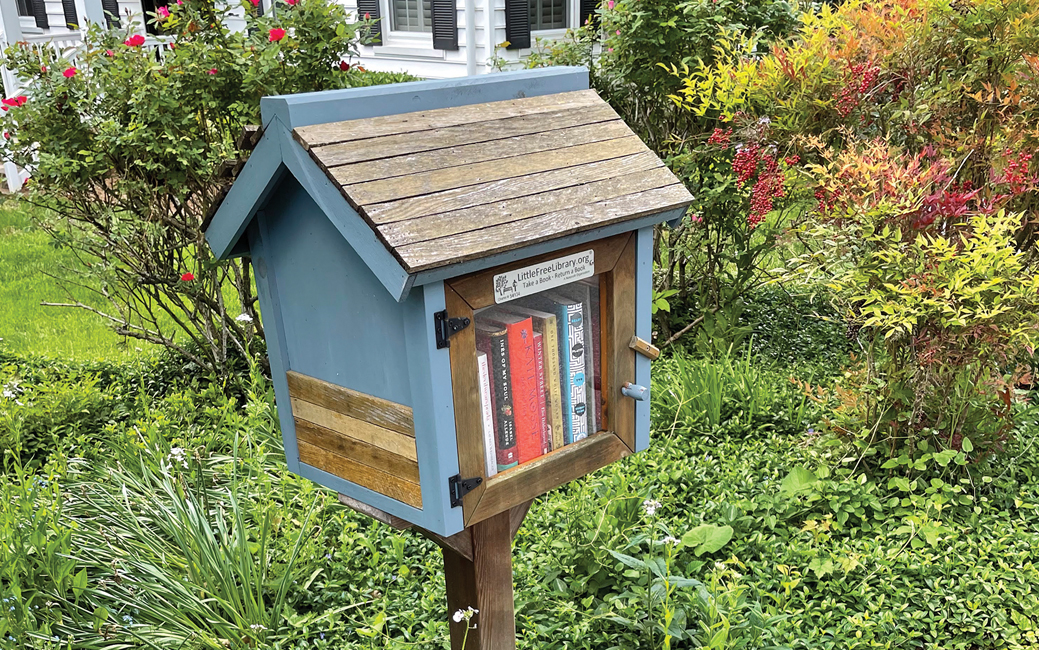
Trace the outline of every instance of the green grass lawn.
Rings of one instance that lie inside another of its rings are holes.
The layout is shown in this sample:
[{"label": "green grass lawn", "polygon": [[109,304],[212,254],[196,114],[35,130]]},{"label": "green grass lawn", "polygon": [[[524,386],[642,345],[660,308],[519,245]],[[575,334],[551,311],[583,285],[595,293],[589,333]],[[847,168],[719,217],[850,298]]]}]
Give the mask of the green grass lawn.
[{"label": "green grass lawn", "polygon": [[[8,198],[0,204],[0,340],[0,347],[18,353],[36,353],[57,358],[81,360],[126,358],[140,354],[139,349],[150,347],[133,340],[126,343],[112,331],[101,317],[80,309],[41,306],[40,302],[68,302],[69,297],[55,279],[46,274],[50,272],[58,273],[63,266],[74,266],[75,260],[68,252],[55,248],[49,236],[32,225],[30,214],[32,207],[13,198]],[[101,307],[97,297],[83,288],[72,294],[75,299]]]}]

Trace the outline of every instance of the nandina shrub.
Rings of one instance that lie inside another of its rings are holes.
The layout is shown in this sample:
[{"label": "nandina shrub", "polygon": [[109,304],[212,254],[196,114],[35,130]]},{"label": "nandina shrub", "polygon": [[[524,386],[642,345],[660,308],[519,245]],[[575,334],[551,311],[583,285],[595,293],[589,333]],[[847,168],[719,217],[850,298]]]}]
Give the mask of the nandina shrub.
[{"label": "nandina shrub", "polygon": [[775,43],[764,57],[753,40],[729,34],[720,39],[714,61],[670,68],[682,86],[673,101],[692,114],[720,120],[720,132],[745,142],[753,138],[796,160],[787,178],[796,178],[803,212],[784,236],[794,256],[786,270],[789,278],[828,282],[861,347],[862,366],[850,373],[833,426],[841,435],[860,444],[866,460],[904,457],[911,463],[936,451],[968,452],[961,459],[976,459],[999,450],[1013,430],[1015,383],[1024,383],[1035,340],[1039,166],[1031,155],[1039,141],[1039,6],[1025,0],[973,0],[952,5],[936,0],[895,0],[879,3],[852,2],[806,15],[796,37]]},{"label": "nandina shrub", "polygon": [[6,50],[3,62],[24,81],[23,95],[4,100],[2,155],[30,171],[29,200],[49,209],[40,225],[80,260],[77,268],[57,270],[64,280],[96,291],[99,299],[90,304],[71,300],[70,305],[94,311],[110,321],[118,334],[167,346],[201,369],[230,375],[234,359],[251,355],[260,328],[248,262],[216,263],[204,241],[202,224],[248,153],[237,141],[244,125],[259,124],[259,99],[265,95],[314,91],[406,79],[406,75],[374,75],[351,63],[358,42],[368,34],[369,22],[353,20],[340,5],[324,0],[281,1],[274,12],[262,17],[246,2],[246,31],[234,32],[225,25],[229,7],[213,0],[183,0],[152,17],[170,41],[157,49],[147,46],[141,34],[91,25],[81,49],[63,56],[18,42]]}]

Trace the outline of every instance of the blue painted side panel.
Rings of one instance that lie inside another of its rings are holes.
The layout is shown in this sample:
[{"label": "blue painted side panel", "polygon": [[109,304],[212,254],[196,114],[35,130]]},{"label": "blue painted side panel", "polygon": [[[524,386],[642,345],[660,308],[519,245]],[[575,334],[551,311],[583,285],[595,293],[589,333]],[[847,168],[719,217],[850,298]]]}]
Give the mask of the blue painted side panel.
[{"label": "blue painted side panel", "polygon": [[285,170],[282,162],[280,138],[276,132],[267,131],[250,156],[243,169],[212,220],[206,232],[206,240],[219,260],[245,253],[241,248],[236,246],[256,212],[261,207],[280,180]]},{"label": "blue painted side panel", "polygon": [[284,163],[298,182],[304,187],[342,236],[347,241],[395,300],[403,299],[409,279],[408,275],[366,222],[350,206],[338,189],[301,146],[293,140],[289,131],[277,121],[268,128],[280,133]]},{"label": "blue painted side panel", "polygon": [[507,263],[593,241],[622,233],[639,229],[679,217],[686,211],[684,207],[679,209],[643,217],[633,220],[614,224],[540,243],[489,257],[416,274],[414,282],[414,286],[445,280]]},{"label": "blue painted side panel", "polygon": [[261,100],[262,121],[265,126],[277,118],[290,129],[301,126],[451,107],[587,89],[589,85],[587,69],[580,67],[556,67],[511,72],[467,78],[426,81],[280,96],[266,97]]},{"label": "blue painted side panel", "polygon": [[411,369],[411,387],[414,405],[416,437],[425,520],[422,527],[446,536],[460,531],[464,528],[461,508],[451,509],[447,490],[448,478],[459,472],[455,430],[449,349],[436,349],[432,325],[434,313],[446,308],[443,283],[434,283],[415,290],[403,304],[406,324],[405,341]]},{"label": "blue painted side panel", "polygon": [[268,250],[269,237],[265,216],[262,212],[250,225],[248,235],[267,346],[276,399],[287,466],[290,471],[299,472],[299,463],[295,429],[291,411],[286,375],[289,365],[286,349],[285,332],[276,274]]},{"label": "blue painted side panel", "polygon": [[[278,297],[283,317],[286,349],[291,369],[332,383],[408,406],[413,405],[409,378],[403,310],[344,239],[307,192],[294,178],[287,176],[265,209],[269,238],[268,266],[276,270]],[[417,292],[410,300],[421,301],[421,293]]]},{"label": "blue painted side panel", "polygon": [[[651,305],[652,293],[653,242],[653,227],[642,227],[635,234],[636,240],[636,335],[646,341],[652,341]],[[636,402],[635,433],[635,452],[648,448],[650,431],[650,399]],[[635,383],[648,388],[651,384],[650,367],[650,359],[636,352]]]}]

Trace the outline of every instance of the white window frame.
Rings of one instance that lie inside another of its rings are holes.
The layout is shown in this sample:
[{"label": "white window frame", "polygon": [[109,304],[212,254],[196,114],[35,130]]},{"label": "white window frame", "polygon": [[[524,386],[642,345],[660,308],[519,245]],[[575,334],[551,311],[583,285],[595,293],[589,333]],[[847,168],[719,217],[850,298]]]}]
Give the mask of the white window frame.
[{"label": "white window frame", "polygon": [[567,26],[563,28],[537,30],[531,29],[532,49],[535,45],[535,39],[540,38],[544,40],[557,40],[563,38],[568,30],[574,27],[578,19],[580,0],[564,0],[566,4],[565,12],[567,19]]},{"label": "white window frame", "polygon": [[424,32],[397,30],[393,29],[393,0],[380,0],[380,8],[384,17],[382,24],[382,46],[392,46],[433,50],[433,44],[432,31]]}]

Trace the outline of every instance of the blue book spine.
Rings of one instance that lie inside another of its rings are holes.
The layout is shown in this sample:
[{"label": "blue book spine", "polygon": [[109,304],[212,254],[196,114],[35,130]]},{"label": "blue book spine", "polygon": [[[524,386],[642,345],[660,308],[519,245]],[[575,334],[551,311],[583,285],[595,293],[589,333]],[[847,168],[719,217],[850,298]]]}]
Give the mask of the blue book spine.
[{"label": "blue book spine", "polygon": [[566,304],[556,304],[555,309],[557,325],[560,366],[561,403],[563,414],[563,430],[564,444],[569,446],[573,441],[573,407],[571,399],[572,391],[571,392],[570,362],[571,354],[567,308]]}]

